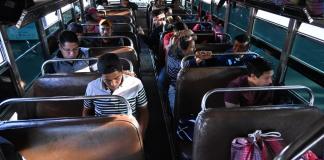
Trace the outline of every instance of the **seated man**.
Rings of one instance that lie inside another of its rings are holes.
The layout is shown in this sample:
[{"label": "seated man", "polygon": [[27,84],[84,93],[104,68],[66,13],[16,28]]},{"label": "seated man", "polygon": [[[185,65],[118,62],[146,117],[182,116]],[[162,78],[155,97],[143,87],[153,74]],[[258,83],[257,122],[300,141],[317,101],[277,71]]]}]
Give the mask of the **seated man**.
[{"label": "seated man", "polygon": [[[146,94],[145,93],[142,82],[138,79],[134,77],[127,75],[123,74],[122,64],[118,56],[111,53],[102,55],[99,59],[97,64],[99,73],[103,76],[99,78],[90,82],[87,87],[85,95],[87,96],[106,95],[116,95],[124,97],[128,101],[131,106],[133,114],[137,119],[139,123],[141,132],[144,135],[148,122],[148,114]],[[101,99],[96,100],[84,100],[83,116],[87,116],[92,115],[100,116],[114,114],[119,114],[127,112],[126,106],[115,101],[113,102]]]},{"label": "seated man", "polygon": [[121,6],[131,9],[132,9],[133,13],[134,12],[138,10],[138,5],[132,2],[129,2],[129,0],[121,0],[120,4],[121,2]]},{"label": "seated man", "polygon": [[[230,82],[228,86],[229,87],[233,88],[234,87],[257,87],[268,86],[272,85],[272,81],[273,71],[270,64],[265,60],[262,58],[258,57],[254,59],[253,59],[247,63],[248,74],[237,78]],[[250,91],[246,92],[225,92],[224,99],[226,108],[227,107],[233,107],[248,106],[267,105],[272,104],[273,98],[273,93],[268,91]]]},{"label": "seated man", "polygon": [[[118,46],[124,46],[124,42],[122,38],[118,39],[109,39],[101,38],[103,39],[99,39],[95,40],[93,46],[101,47]],[[104,37],[108,37],[112,36],[112,25],[111,21],[110,21],[106,19],[102,19],[99,23],[99,30],[100,36]]]},{"label": "seated man", "polygon": [[[89,58],[88,48],[85,48],[79,47],[78,38],[76,34],[74,32],[70,31],[64,31],[60,33],[59,38],[59,50],[60,50],[57,54],[53,59],[66,58],[64,59],[83,58]],[[59,62],[53,63],[52,68],[54,70],[49,72],[60,73],[71,73],[85,68],[89,66],[89,62],[87,61],[61,61],[63,62]]]},{"label": "seated man", "polygon": [[71,22],[67,27],[67,30],[70,31],[74,32],[77,36],[79,40],[79,46],[91,46],[93,42],[91,39],[82,38],[82,39],[79,37],[83,36],[83,28],[81,24],[75,22]]}]

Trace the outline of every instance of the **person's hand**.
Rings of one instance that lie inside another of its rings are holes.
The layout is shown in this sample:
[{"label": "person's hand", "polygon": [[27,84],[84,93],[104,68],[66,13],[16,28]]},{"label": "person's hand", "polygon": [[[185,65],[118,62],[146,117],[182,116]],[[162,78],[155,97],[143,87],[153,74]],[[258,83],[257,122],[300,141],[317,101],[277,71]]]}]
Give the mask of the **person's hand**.
[{"label": "person's hand", "polygon": [[123,73],[123,74],[128,75],[133,77],[137,77],[137,75],[135,73],[128,70],[124,70]]},{"label": "person's hand", "polygon": [[212,57],[212,52],[210,51],[197,51],[195,54],[195,59],[197,64],[198,64],[204,60],[209,59]]},{"label": "person's hand", "polygon": [[143,35],[145,34],[141,26],[140,25],[137,29],[137,33]]}]

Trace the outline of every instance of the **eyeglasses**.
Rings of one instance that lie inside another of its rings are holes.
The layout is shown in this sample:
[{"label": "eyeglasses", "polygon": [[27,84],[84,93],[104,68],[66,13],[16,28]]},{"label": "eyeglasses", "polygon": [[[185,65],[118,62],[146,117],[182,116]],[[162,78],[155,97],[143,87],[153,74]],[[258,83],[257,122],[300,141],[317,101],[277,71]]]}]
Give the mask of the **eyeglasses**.
[{"label": "eyeglasses", "polygon": [[67,49],[61,46],[60,48],[64,51],[67,52],[78,52],[79,51],[79,47],[78,47],[71,49]]}]

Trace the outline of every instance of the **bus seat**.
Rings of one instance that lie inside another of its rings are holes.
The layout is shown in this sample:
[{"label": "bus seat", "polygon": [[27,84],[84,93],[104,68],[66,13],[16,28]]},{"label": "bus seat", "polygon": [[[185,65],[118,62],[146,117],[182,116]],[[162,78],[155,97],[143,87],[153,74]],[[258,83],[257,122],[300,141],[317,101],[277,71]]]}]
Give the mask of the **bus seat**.
[{"label": "bus seat", "polygon": [[116,16],[106,16],[105,18],[109,20],[113,23],[134,23],[134,19],[130,16],[120,16],[114,15]]},{"label": "bus seat", "polygon": [[[134,47],[138,54],[139,53],[140,53],[141,50],[140,49],[139,41],[137,35],[133,33],[129,32],[113,32],[112,35],[119,36],[124,36],[128,37],[133,41]],[[125,45],[130,45],[126,43]]]},{"label": "bus seat", "polygon": [[[193,146],[193,160],[203,160],[226,159],[230,159],[230,155],[231,141],[237,137],[247,137],[248,134],[260,129],[264,131],[276,131],[280,132],[287,143],[291,142],[311,124],[320,118],[322,115],[318,109],[314,107],[305,106],[287,107],[283,106],[278,108],[270,107],[254,107],[228,108],[210,108],[200,113],[197,118],[194,135]],[[322,143],[321,150],[323,151],[324,148]]]},{"label": "bus seat", "polygon": [[[215,88],[225,88],[229,82],[239,76],[244,74],[246,72],[245,67],[203,67],[199,68],[187,68],[181,69],[178,75],[176,90],[176,96],[174,114],[176,122],[180,117],[187,116],[191,114],[196,115],[198,114],[200,110],[201,102],[203,95],[208,91]],[[216,94],[209,99],[213,99],[213,101],[207,101],[208,105],[222,107],[224,106],[223,94]],[[208,102],[212,102],[212,104],[208,103]]]},{"label": "bus seat", "polygon": [[134,29],[130,24],[126,23],[113,23],[112,26],[112,31],[115,32],[129,32],[134,33],[134,32],[133,28]]},{"label": "bus seat", "polygon": [[197,40],[194,42],[197,44],[211,43],[215,43],[216,41],[215,42],[215,37],[213,33],[212,32],[209,32],[205,33],[198,33],[194,34],[197,35]]},{"label": "bus seat", "polygon": [[134,117],[130,117],[125,115],[115,115],[110,117],[82,118],[54,119],[48,120],[11,121],[1,124],[0,131],[1,136],[12,142],[21,155],[26,159],[39,160],[54,160],[61,159],[70,160],[74,159],[85,160],[104,160],[108,159],[113,160],[144,160],[143,145],[139,131],[137,122]]},{"label": "bus seat", "polygon": [[108,53],[114,53],[118,55],[119,57],[127,59],[131,61],[134,67],[134,71],[139,75],[139,64],[137,52],[132,48],[127,46],[123,46],[121,47],[98,47],[90,48],[89,53],[91,58],[92,57],[98,57],[103,54]]},{"label": "bus seat", "polygon": [[196,44],[196,49],[199,50],[212,51],[214,53],[223,53],[229,50],[232,46],[230,43],[207,43],[203,44]]},{"label": "bus seat", "polygon": [[[37,79],[33,84],[31,88],[31,92],[26,96],[31,97],[40,97],[63,96],[77,96],[84,95],[86,90],[87,84],[100,76],[98,73],[73,73],[71,74],[54,74],[46,75]],[[32,118],[39,118],[62,117],[73,117],[82,115],[83,101],[66,101],[64,102],[40,102],[35,105],[35,117],[29,117]]]},{"label": "bus seat", "polygon": [[[226,87],[231,80],[245,73],[245,67],[205,67],[203,68],[187,68],[181,69],[178,75],[177,83],[175,104],[174,113],[174,126],[177,126],[180,118],[187,118],[191,115],[197,115],[201,109],[201,101],[204,94],[211,89],[215,88]],[[192,153],[192,143],[184,142],[178,139],[177,144],[179,150],[179,154],[184,158],[191,159]],[[212,104],[208,103],[208,105],[219,106],[224,106],[223,95],[218,94],[209,99],[213,99]]]}]

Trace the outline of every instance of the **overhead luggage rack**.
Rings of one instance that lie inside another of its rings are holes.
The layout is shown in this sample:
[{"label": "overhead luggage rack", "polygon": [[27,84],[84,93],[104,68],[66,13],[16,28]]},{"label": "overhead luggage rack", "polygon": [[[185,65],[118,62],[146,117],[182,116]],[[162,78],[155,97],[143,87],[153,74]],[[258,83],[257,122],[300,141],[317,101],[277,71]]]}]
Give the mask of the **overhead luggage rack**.
[{"label": "overhead luggage rack", "polygon": [[242,1],[240,0],[234,0],[234,2],[250,7],[263,10],[269,12],[286,17],[295,19],[299,21],[308,23],[322,27],[324,26],[324,17],[319,17],[311,16],[310,12],[306,9],[306,6],[302,6],[290,4],[286,4],[280,5],[273,3],[270,1],[249,0]]},{"label": "overhead luggage rack", "polygon": [[59,9],[60,8],[68,4],[76,2],[78,0],[46,0],[48,1],[44,1],[37,3],[29,8],[23,10],[19,19],[15,25],[18,28],[20,28],[27,24],[48,14]]}]

